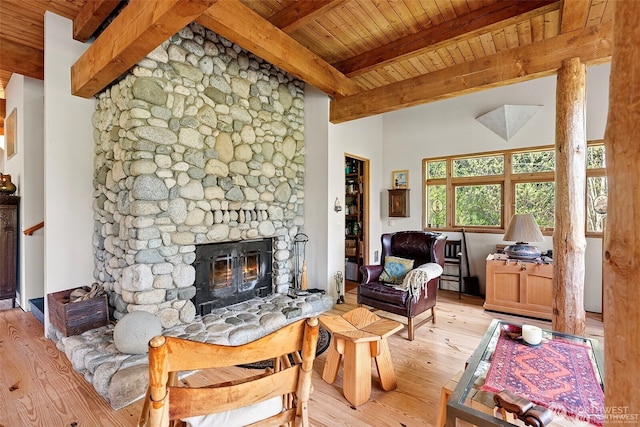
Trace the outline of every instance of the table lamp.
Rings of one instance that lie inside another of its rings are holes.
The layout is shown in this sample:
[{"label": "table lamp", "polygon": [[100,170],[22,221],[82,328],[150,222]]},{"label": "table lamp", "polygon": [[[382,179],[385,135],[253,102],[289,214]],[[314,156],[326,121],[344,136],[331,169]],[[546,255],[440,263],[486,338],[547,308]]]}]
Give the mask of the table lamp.
[{"label": "table lamp", "polygon": [[534,259],[540,257],[541,253],[535,246],[529,245],[529,242],[543,242],[544,238],[532,214],[514,214],[511,219],[507,230],[503,239],[505,241],[514,241],[517,243],[504,247],[504,253],[510,258],[528,260]]}]

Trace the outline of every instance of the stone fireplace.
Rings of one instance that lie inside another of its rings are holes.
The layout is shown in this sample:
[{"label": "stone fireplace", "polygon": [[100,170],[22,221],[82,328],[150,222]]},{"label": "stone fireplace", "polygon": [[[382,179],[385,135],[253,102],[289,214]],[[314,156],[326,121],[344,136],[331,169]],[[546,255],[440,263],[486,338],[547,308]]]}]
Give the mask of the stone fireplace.
[{"label": "stone fireplace", "polygon": [[[98,96],[94,118],[94,278],[108,291],[110,308],[115,319],[137,310],[149,311],[159,318],[165,335],[226,345],[237,345],[252,341],[302,317],[319,315],[332,307],[334,299],[323,291],[289,297],[287,293],[293,277],[292,265],[293,241],[304,225],[304,83],[200,26],[192,23],[141,60],[132,70]],[[53,327],[50,334],[78,372],[117,410],[144,396],[148,381],[147,354],[128,354],[118,351],[113,340],[114,323],[76,336],[65,337]],[[231,304],[231,294],[252,297],[248,301]],[[228,244],[248,244],[247,250],[230,249]],[[244,279],[229,278],[239,270]],[[199,296],[198,284],[202,281],[203,295]],[[224,274],[214,267],[225,264]],[[254,242],[263,242],[264,248],[255,247]],[[223,250],[209,249],[224,244]],[[255,277],[265,272],[264,281]],[[201,258],[211,258],[208,266]]]},{"label": "stone fireplace", "polygon": [[304,83],[198,24],[192,23],[154,50],[126,75],[98,96],[94,118],[94,213],[95,223],[94,238],[95,278],[110,294],[110,306],[116,320],[131,311],[144,310],[157,315],[165,328],[192,321],[198,312],[195,305],[197,269],[194,265],[199,247],[204,244],[268,239],[273,241],[271,292],[286,293],[292,278],[292,239],[303,227],[304,177]]}]

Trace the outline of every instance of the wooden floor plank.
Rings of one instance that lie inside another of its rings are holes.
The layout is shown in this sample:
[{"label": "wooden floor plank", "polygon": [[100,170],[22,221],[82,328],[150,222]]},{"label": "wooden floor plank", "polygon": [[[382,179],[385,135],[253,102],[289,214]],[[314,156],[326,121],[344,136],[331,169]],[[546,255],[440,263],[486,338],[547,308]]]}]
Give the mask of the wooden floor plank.
[{"label": "wooden floor plank", "polygon": [[[464,295],[461,301],[457,297],[457,292],[439,290],[438,295],[437,324],[428,323],[417,329],[414,342],[407,341],[405,328],[388,339],[398,385],[396,391],[386,392],[381,390],[376,371],[372,364],[372,389],[370,401],[356,408],[350,405],[342,395],[342,368],[334,384],[327,384],[321,379],[326,353],[320,355],[314,363],[313,390],[309,407],[311,425],[315,427],[364,426],[435,426],[441,387],[462,368],[478,344],[491,321],[496,318],[534,324],[549,329],[551,322],[484,311],[482,307],[483,299]],[[0,311],[0,426],[88,426],[135,426],[142,405],[140,401],[117,411],[112,410],[108,404],[71,366],[65,355],[60,353],[53,342],[44,338],[42,325],[32,315],[21,310],[8,308]],[[599,339],[603,345],[603,328],[599,316],[587,316],[587,336]],[[345,304],[336,305],[330,313],[339,315],[356,307],[355,288],[345,295]],[[405,323],[407,319],[377,310],[377,315]],[[195,374],[182,380],[197,383],[203,381],[202,375]]]}]

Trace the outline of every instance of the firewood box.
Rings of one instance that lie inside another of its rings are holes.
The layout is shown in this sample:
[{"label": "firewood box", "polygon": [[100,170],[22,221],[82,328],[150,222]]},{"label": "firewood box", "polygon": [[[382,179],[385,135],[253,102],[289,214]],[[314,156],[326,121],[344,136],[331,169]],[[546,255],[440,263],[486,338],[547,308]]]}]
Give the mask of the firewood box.
[{"label": "firewood box", "polygon": [[75,289],[71,289],[48,294],[49,319],[51,323],[55,327],[66,336],[77,335],[88,330],[107,325],[109,320],[108,316],[107,297],[105,294],[94,298],[74,302],[70,302],[70,295]]}]

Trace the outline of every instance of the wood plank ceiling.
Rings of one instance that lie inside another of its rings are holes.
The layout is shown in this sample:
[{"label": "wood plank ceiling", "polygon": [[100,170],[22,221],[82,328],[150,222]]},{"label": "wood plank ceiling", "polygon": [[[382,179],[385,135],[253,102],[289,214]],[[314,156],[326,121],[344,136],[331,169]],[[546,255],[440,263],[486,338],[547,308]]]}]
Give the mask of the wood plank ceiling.
[{"label": "wood plank ceiling", "polygon": [[[588,65],[610,60],[614,0],[232,0],[165,0],[159,1],[131,0],[72,68],[72,92],[78,96],[92,97],[190,20],[194,20],[313,85],[331,96],[331,121],[336,123],[555,73],[562,60],[575,55]],[[84,42],[119,4],[121,0],[0,0],[0,98],[4,98],[4,89],[12,73],[43,79],[43,15],[46,10],[74,20],[74,38]]]}]

